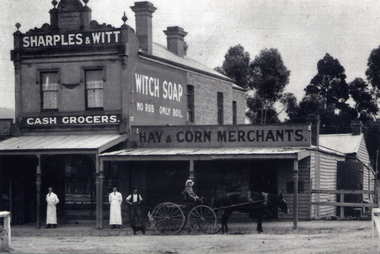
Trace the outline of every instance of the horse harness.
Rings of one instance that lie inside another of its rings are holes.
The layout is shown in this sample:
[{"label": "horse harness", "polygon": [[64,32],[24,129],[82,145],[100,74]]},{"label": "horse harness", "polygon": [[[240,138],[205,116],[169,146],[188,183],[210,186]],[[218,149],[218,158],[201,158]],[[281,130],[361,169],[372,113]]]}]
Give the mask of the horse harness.
[{"label": "horse harness", "polygon": [[268,193],[262,192],[261,193],[262,197],[263,195],[263,200],[253,201],[251,195],[251,191],[249,191],[248,193],[247,191],[247,196],[248,202],[253,204],[256,203],[263,202],[263,204],[266,208],[268,204],[268,202],[272,205],[270,201],[268,199]]}]

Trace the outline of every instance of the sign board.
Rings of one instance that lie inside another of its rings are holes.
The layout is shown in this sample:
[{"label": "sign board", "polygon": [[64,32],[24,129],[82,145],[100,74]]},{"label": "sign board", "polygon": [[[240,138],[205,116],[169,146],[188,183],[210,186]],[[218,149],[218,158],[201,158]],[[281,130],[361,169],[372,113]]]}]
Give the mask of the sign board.
[{"label": "sign board", "polygon": [[26,127],[41,127],[62,126],[77,126],[84,125],[82,126],[89,125],[119,125],[121,118],[121,114],[99,114],[97,115],[77,115],[55,116],[48,116],[26,117],[21,117],[21,126]]},{"label": "sign board", "polygon": [[138,147],[146,148],[167,147],[167,148],[184,147],[309,147],[311,144],[311,133],[308,125],[295,124],[297,125],[242,125],[210,126],[133,126],[131,133],[131,141],[134,141]]},{"label": "sign board", "polygon": [[100,31],[85,32],[71,33],[48,34],[32,35],[23,35],[21,38],[21,48],[46,48],[53,47],[84,46],[88,46],[110,44],[120,43],[120,35],[121,31],[120,30]]},{"label": "sign board", "polygon": [[184,72],[169,70],[161,66],[156,66],[140,65],[132,75],[133,82],[132,85],[132,100],[133,100],[131,113],[132,119],[130,119],[133,125],[147,125],[152,123],[164,125],[165,124],[170,124],[181,125],[186,123],[187,119],[187,87]]}]

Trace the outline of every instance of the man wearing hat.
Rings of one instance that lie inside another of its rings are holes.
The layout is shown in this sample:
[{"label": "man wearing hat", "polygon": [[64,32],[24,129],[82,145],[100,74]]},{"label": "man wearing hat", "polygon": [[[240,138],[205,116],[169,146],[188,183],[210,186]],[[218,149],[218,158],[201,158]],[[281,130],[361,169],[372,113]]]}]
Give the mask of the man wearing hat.
[{"label": "man wearing hat", "polygon": [[193,201],[202,203],[202,202],[201,198],[197,196],[194,192],[192,187],[194,184],[194,182],[190,179],[188,179],[185,184],[186,188],[185,186],[184,192],[186,195],[187,199],[193,200]]},{"label": "man wearing hat", "polygon": [[141,228],[143,233],[145,233],[145,227],[144,223],[141,219],[141,216],[140,205],[143,200],[141,196],[138,191],[139,189],[136,187],[132,188],[133,193],[129,195],[126,199],[126,202],[131,205],[130,222],[132,228],[134,228],[134,234],[136,226]]}]

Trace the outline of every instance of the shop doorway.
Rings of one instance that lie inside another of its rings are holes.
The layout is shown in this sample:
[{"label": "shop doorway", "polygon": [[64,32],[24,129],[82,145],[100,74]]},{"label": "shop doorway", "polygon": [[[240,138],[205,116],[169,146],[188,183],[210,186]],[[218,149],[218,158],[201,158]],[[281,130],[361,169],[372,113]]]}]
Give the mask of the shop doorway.
[{"label": "shop doorway", "polygon": [[35,156],[17,155],[12,156],[6,156],[2,157],[1,182],[1,210],[6,211],[10,211],[12,215],[12,224],[23,224],[37,221],[36,220],[36,170],[37,160]]},{"label": "shop doorway", "polygon": [[277,190],[278,181],[277,183],[278,167],[278,162],[275,160],[256,160],[251,162],[250,179],[250,191],[255,192],[264,192],[273,194],[277,194],[278,188]]}]

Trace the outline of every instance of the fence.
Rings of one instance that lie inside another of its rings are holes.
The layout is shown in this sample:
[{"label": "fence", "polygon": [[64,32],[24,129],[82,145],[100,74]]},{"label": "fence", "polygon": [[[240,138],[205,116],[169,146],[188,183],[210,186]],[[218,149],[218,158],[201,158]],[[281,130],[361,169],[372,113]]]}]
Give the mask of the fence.
[{"label": "fence", "polygon": [[0,214],[0,218],[3,218],[4,221],[3,226],[2,234],[0,234],[0,251],[8,251],[10,247],[11,243],[11,236],[10,217],[10,212],[5,211],[1,211]]},{"label": "fence", "polygon": [[[339,194],[340,196],[340,202],[331,202],[323,201],[311,202],[312,205],[325,206],[333,206],[340,207],[340,218],[344,218],[344,207],[354,207],[363,209],[368,208],[373,208],[378,207],[378,204],[370,203],[358,203],[344,202],[344,195],[347,194],[364,194],[377,195],[376,191],[364,190],[311,190],[311,195],[314,194]],[[377,201],[377,198],[373,199]],[[311,198],[310,196],[310,200],[312,200]]]}]

